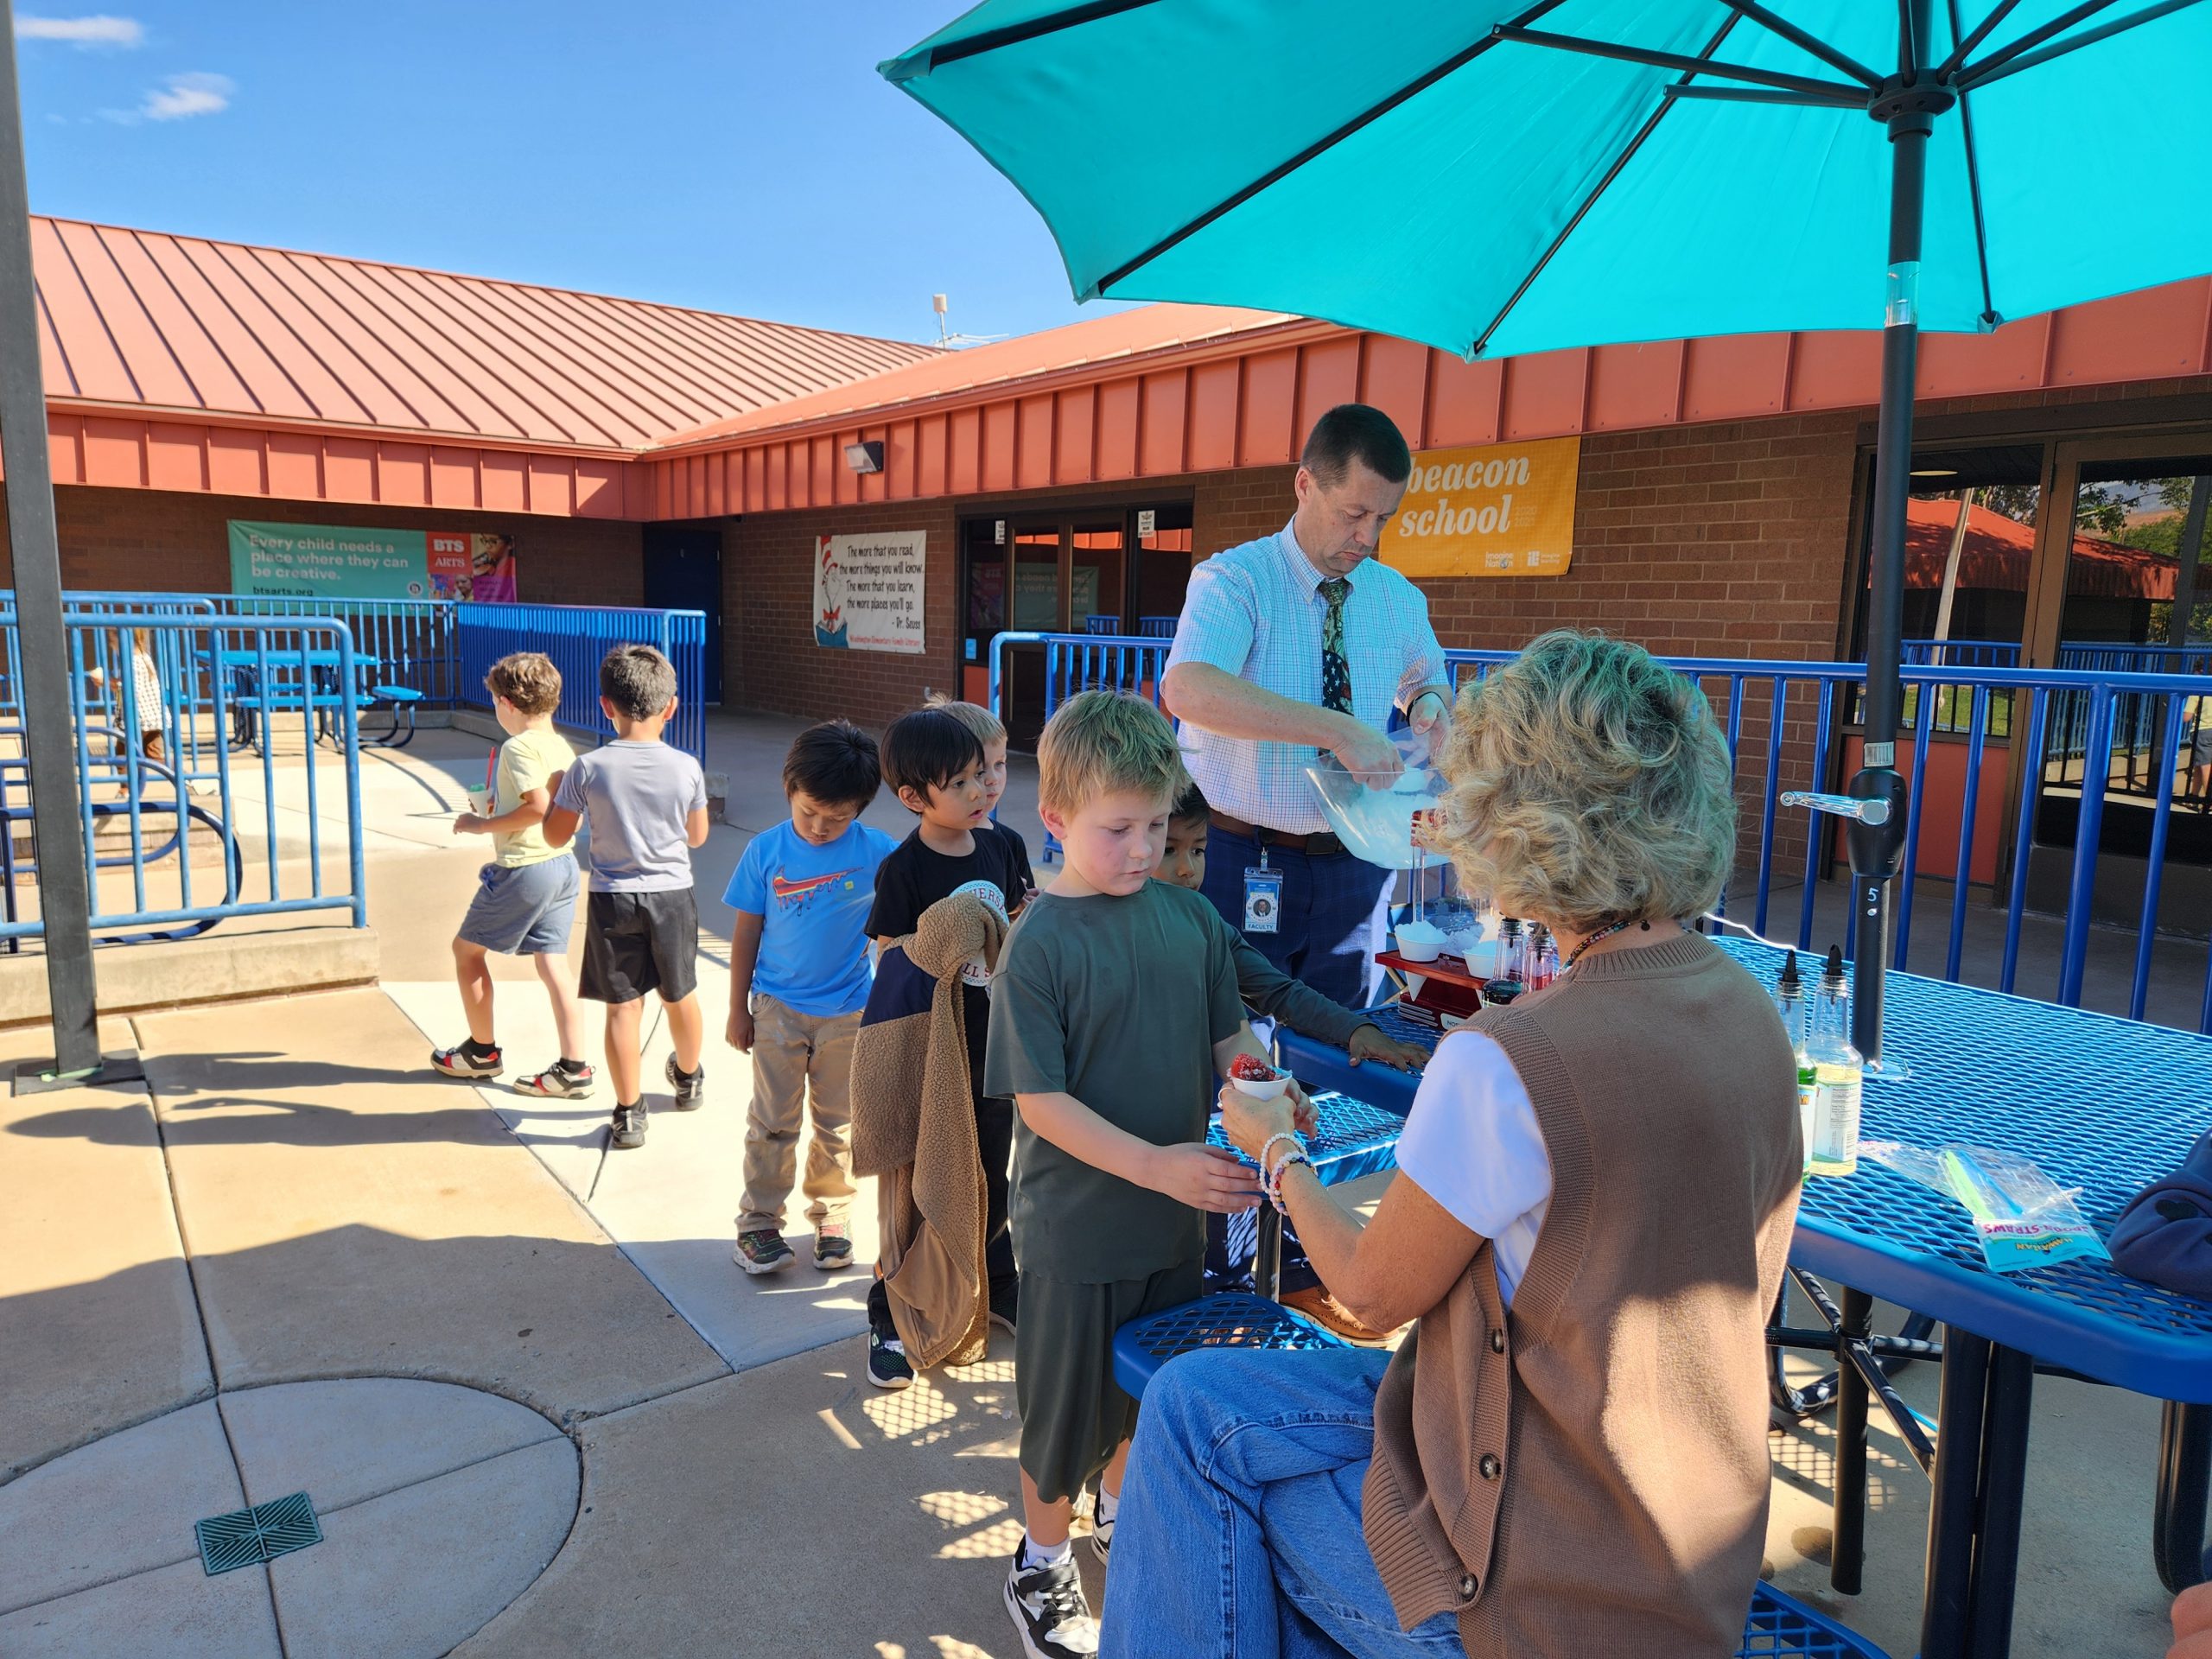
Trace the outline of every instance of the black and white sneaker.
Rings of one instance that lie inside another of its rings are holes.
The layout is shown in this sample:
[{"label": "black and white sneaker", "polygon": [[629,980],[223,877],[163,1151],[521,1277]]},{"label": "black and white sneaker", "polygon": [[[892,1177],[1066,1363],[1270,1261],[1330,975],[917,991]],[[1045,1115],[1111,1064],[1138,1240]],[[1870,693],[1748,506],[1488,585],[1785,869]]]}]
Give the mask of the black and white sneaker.
[{"label": "black and white sneaker", "polygon": [[871,1325],[868,1338],[868,1373],[870,1382],[881,1389],[894,1391],[909,1388],[914,1380],[914,1372],[904,1352],[903,1343],[894,1335],[887,1336]]},{"label": "black and white sneaker", "polygon": [[777,1229],[763,1229],[740,1233],[734,1252],[734,1261],[749,1275],[763,1275],[787,1268],[797,1260],[794,1253]]},{"label": "black and white sneaker", "polygon": [[988,1320],[1011,1336],[1015,1335],[1018,1313],[1018,1279],[1008,1278],[992,1281],[988,1288]]},{"label": "black and white sneaker", "polygon": [[448,1077],[467,1079],[477,1079],[497,1076],[504,1070],[503,1053],[496,1045],[480,1046],[471,1039],[454,1047],[433,1051],[429,1060],[435,1070]]},{"label": "black and white sneaker", "polygon": [[1029,1659],[1088,1659],[1100,1650],[1099,1624],[1090,1613],[1071,1552],[1049,1566],[1028,1567],[1027,1538],[1014,1557],[1005,1589],[1005,1601]]},{"label": "black and white sneaker", "polygon": [[610,1137],[612,1147],[620,1149],[632,1149],[642,1145],[646,1135],[648,1111],[643,1099],[631,1105],[616,1104],[613,1113]]},{"label": "black and white sneaker", "polygon": [[695,1071],[687,1075],[678,1068],[675,1057],[671,1053],[666,1064],[665,1076],[674,1093],[673,1106],[676,1110],[688,1112],[696,1109],[705,1103],[703,1063]]},{"label": "black and white sneaker", "polygon": [[1105,1495],[1102,1488],[1095,1496],[1090,1537],[1092,1548],[1096,1558],[1103,1566],[1108,1562],[1118,1510],[1118,1501],[1115,1501],[1109,1510]]},{"label": "black and white sneaker", "polygon": [[541,1072],[516,1080],[512,1085],[516,1093],[544,1097],[575,1099],[588,1098],[594,1091],[596,1077],[593,1068],[586,1063],[572,1067],[564,1060]]}]

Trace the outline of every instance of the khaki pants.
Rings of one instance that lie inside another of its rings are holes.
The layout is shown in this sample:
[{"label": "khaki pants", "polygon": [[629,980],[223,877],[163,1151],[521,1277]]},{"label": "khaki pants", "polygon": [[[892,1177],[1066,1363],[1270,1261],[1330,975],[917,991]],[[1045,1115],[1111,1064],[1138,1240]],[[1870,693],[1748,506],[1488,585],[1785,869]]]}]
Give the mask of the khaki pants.
[{"label": "khaki pants", "polygon": [[854,1192],[849,1142],[851,1065],[861,1014],[815,1017],[798,1013],[771,996],[756,994],[751,1001],[756,1034],[752,1054],[755,1083],[747,1128],[740,1232],[780,1228],[797,1173],[797,1144],[809,1097],[811,1101],[812,1134],[804,1186],[809,1223],[844,1222]]}]

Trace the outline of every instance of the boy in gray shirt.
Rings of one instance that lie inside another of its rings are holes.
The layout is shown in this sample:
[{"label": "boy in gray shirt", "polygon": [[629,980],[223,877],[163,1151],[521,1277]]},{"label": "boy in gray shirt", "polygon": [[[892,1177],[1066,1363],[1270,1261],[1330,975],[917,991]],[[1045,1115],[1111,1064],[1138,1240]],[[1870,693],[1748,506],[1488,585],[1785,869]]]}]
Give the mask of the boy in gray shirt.
[{"label": "boy in gray shirt", "polygon": [[591,868],[581,996],[607,1003],[606,1063],[615,1096],[610,1141],[617,1148],[636,1147],[645,1138],[647,1114],[642,1097],[640,1036],[643,997],[657,990],[664,1003],[675,1051],[666,1069],[677,1110],[691,1111],[703,1103],[703,1021],[696,999],[697,915],[689,849],[703,844],[709,830],[703,774],[696,759],[663,742],[662,731],[677,708],[676,674],[667,658],[648,645],[623,645],[609,652],[600,667],[601,703],[618,737],[573,762],[543,821],[544,837],[556,849],[568,844],[583,816],[589,815]]}]

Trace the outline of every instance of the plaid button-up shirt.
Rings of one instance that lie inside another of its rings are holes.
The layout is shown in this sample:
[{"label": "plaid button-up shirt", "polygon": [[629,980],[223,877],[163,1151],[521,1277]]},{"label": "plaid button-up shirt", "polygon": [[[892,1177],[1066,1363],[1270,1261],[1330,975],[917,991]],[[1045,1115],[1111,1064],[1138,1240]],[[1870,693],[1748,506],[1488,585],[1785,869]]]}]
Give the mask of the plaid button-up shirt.
[{"label": "plaid button-up shirt", "polygon": [[[1306,556],[1287,524],[1282,531],[1218,553],[1193,569],[1167,665],[1202,662],[1266,690],[1319,709],[1322,702],[1322,636],[1328,605],[1319,587],[1326,579]],[[1445,683],[1444,655],[1431,626],[1426,596],[1402,574],[1370,558],[1353,572],[1344,608],[1344,648],[1351,671],[1354,717],[1380,731],[1421,686]],[[1313,746],[1225,737],[1186,722],[1182,731],[1192,773],[1211,804],[1227,814],[1287,833],[1311,833],[1330,828],[1306,770],[1320,753]]]}]

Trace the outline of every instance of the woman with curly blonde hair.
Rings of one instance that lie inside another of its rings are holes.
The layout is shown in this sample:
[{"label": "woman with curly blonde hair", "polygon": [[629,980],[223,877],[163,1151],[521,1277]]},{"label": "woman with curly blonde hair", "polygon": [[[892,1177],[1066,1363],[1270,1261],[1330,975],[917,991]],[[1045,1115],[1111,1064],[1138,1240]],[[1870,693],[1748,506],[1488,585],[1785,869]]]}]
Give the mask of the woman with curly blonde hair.
[{"label": "woman with curly blonde hair", "polygon": [[1802,1166],[1790,1049],[1762,988],[1732,959],[1684,925],[1717,899],[1732,865],[1736,824],[1726,746],[1698,688],[1629,643],[1559,631],[1461,694],[1442,767],[1451,785],[1436,837],[1469,886],[1554,931],[1568,967],[1550,988],[1483,1014],[1438,1045],[1400,1140],[1397,1173],[1368,1223],[1321,1187],[1290,1134],[1293,1105],[1223,1091],[1224,1125],[1275,1185],[1325,1282],[1363,1320],[1383,1329],[1418,1321],[1396,1353],[1205,1351],[1174,1360],[1148,1388],[1119,1512],[1103,1650],[1110,1655],[1471,1655],[1510,1659],[1718,1659],[1736,1650],[1761,1560],[1768,1492],[1764,1325],[1783,1271]]}]

